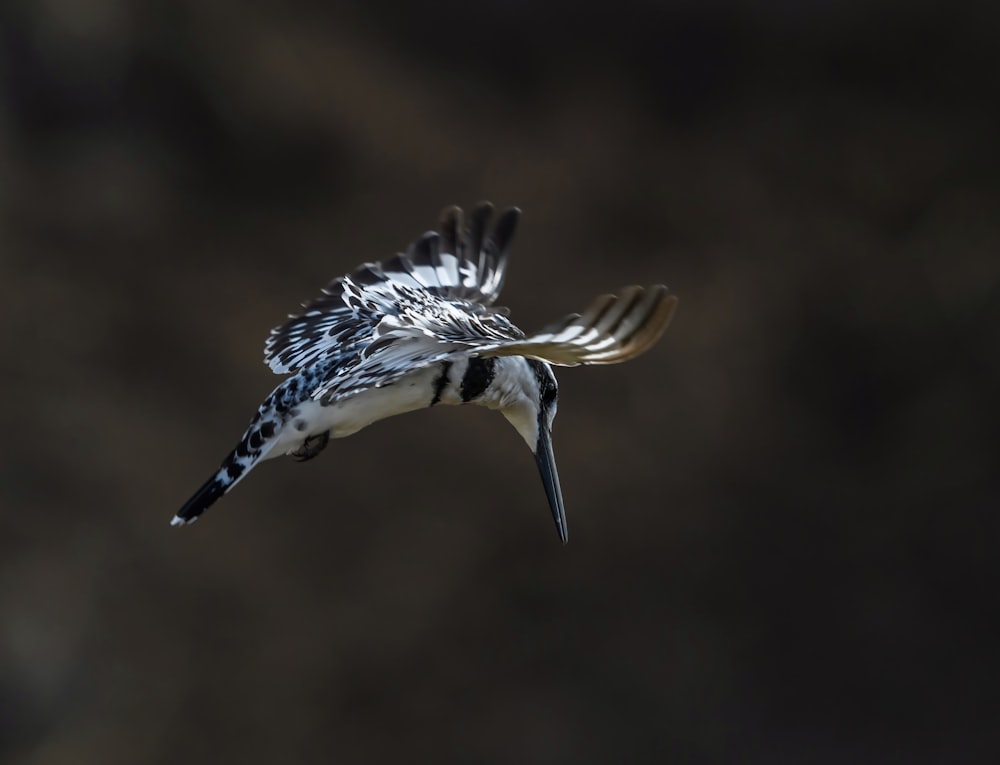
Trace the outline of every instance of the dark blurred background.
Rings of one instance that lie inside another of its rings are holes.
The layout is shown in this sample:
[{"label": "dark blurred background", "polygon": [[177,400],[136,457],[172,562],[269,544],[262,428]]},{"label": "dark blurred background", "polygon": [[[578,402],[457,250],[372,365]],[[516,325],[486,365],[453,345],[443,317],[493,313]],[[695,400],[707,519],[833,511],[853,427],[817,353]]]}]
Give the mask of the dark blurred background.
[{"label": "dark blurred background", "polygon": [[[0,506],[0,761],[7,763],[447,762],[464,763],[946,763],[999,761],[1000,408],[1000,58],[996,4],[826,0],[763,4],[742,0],[423,4],[379,0],[347,9],[317,2],[8,0],[0,11],[0,288],[3,308]],[[192,529],[170,529],[169,517],[215,468],[276,380],[260,362],[265,334],[332,277],[403,248],[449,204],[485,199],[525,210],[503,302],[529,331],[623,284],[665,281],[682,300],[674,325],[652,353],[621,367],[563,370],[556,446],[570,520],[571,545],[560,548],[532,458],[498,414],[476,408],[427,411],[379,423],[306,463],[267,462]]]}]

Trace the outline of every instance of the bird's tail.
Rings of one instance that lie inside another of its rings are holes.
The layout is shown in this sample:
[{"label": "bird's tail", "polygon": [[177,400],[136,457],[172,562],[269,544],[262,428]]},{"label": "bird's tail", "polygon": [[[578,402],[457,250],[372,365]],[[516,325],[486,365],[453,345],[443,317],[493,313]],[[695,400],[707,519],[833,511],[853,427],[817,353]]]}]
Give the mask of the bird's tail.
[{"label": "bird's tail", "polygon": [[183,506],[171,520],[171,525],[177,526],[193,523],[208,508],[234,487],[261,460],[265,458],[275,444],[275,439],[262,440],[259,424],[256,419],[239,444],[223,461],[220,467]]},{"label": "bird's tail", "polygon": [[224,495],[235,482],[228,482],[225,469],[221,469],[207,481],[202,486],[184,505],[171,520],[171,525],[182,525],[192,523],[210,506]]}]

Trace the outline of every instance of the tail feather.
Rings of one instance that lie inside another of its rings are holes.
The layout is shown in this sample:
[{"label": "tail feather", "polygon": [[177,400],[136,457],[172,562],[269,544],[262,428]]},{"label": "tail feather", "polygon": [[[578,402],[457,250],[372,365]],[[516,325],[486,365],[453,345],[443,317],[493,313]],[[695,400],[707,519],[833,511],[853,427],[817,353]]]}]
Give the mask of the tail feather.
[{"label": "tail feather", "polygon": [[[274,439],[262,444],[259,440],[259,430],[252,426],[239,445],[226,458],[217,472],[202,485],[199,489],[183,506],[171,520],[171,525],[176,526],[193,523],[205,510],[227,493],[248,474],[253,467],[270,452],[275,443]],[[254,450],[250,445],[257,442],[260,446]]]},{"label": "tail feather", "polygon": [[233,483],[227,484],[221,477],[225,471],[221,470],[217,474],[212,476],[184,505],[171,520],[171,526],[178,526],[193,523],[205,510],[223,496]]},{"label": "tail feather", "polygon": [[249,473],[258,462],[268,457],[281,440],[280,435],[284,419],[283,414],[301,401],[300,378],[295,376],[287,379],[264,400],[238,444],[223,461],[220,467],[183,506],[171,520],[171,525],[178,526],[192,523],[209,507],[217,501]]}]

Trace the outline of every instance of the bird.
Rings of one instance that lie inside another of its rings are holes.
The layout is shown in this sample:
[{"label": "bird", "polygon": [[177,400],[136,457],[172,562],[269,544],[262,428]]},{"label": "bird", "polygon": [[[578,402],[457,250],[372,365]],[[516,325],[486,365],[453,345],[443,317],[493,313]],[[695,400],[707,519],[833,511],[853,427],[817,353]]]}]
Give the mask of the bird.
[{"label": "bird", "polygon": [[264,361],[276,375],[288,375],[262,402],[236,447],[170,521],[173,526],[188,525],[240,482],[260,462],[286,454],[301,462],[315,458],[332,439],[348,436],[377,421],[403,413],[440,405],[475,404],[500,411],[533,451],[560,541],[568,542],[566,513],[552,445],[552,430],[559,390],[552,366],[617,364],[645,353],[661,336],[673,317],[678,301],[662,283],[648,287],[632,286],[595,298],[582,313],[571,313],[533,334],[526,334],[510,321],[508,309],[494,306],[505,280],[509,250],[522,211],[514,206],[497,214],[491,202],[480,202],[465,216],[457,205],[443,210],[438,230],[425,232],[403,252],[381,262],[369,262],[328,283],[321,294],[270,332],[265,344]]}]

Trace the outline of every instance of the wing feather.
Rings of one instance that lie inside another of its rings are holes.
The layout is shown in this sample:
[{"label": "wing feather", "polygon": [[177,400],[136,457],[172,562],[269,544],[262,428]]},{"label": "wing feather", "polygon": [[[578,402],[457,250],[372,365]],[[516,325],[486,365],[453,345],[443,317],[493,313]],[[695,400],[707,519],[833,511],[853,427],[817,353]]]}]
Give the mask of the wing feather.
[{"label": "wing feather", "polygon": [[462,357],[521,356],[537,359],[560,366],[611,364],[632,359],[649,349],[659,338],[670,323],[678,301],[662,284],[649,287],[627,287],[614,294],[596,297],[582,314],[570,314],[535,335],[525,336],[501,314],[487,313],[480,317],[457,313],[449,316],[387,317],[380,329],[379,338],[365,349],[357,363],[343,374],[330,378],[313,392],[314,398],[330,402],[358,393],[368,388],[390,385],[404,375],[433,364]]},{"label": "wing feather", "polygon": [[634,358],[648,350],[659,338],[669,325],[677,306],[677,298],[669,294],[664,284],[650,287],[628,286],[615,294],[598,296],[582,314],[571,314],[550,325],[539,333],[507,342],[478,354],[484,356],[526,356],[560,366],[568,366],[619,363]]},{"label": "wing feather", "polygon": [[303,306],[304,310],[273,330],[265,344],[264,361],[277,374],[288,374],[322,361],[329,361],[342,366],[349,365],[377,336],[377,330],[385,317],[397,315],[409,305],[425,310],[430,299],[442,304],[460,300],[465,311],[474,315],[506,312],[503,308],[490,309],[503,284],[509,249],[520,213],[515,207],[500,214],[492,231],[488,228],[494,211],[493,204],[482,202],[473,209],[468,227],[464,227],[461,208],[449,206],[442,214],[440,232],[429,231],[412,243],[407,251],[384,261],[364,264],[348,275],[333,280],[325,287],[321,296]]},{"label": "wing feather", "polygon": [[428,232],[412,243],[406,252],[379,263],[365,263],[349,275],[332,280],[317,299],[305,305],[303,311],[273,330],[265,346],[265,361],[275,373],[284,374],[311,367],[313,398],[329,403],[374,387],[388,385],[411,372],[441,361],[467,356],[523,356],[562,366],[618,363],[635,357],[650,348],[667,328],[678,302],[663,285],[626,287],[615,294],[597,296],[582,313],[570,314],[528,337],[507,319],[505,309],[491,307],[503,284],[509,250],[520,214],[516,207],[502,212],[490,229],[494,207],[483,202],[472,210],[466,227],[459,207],[445,208],[438,232]]}]

